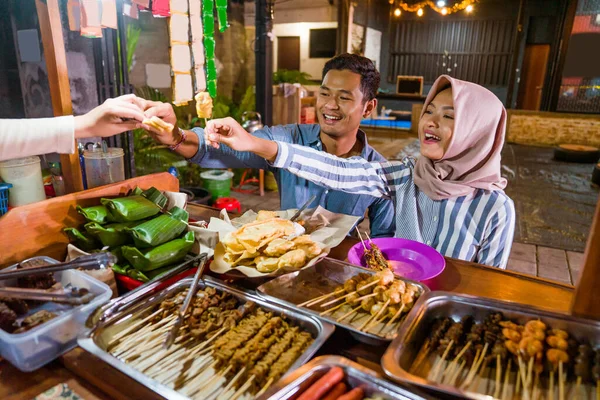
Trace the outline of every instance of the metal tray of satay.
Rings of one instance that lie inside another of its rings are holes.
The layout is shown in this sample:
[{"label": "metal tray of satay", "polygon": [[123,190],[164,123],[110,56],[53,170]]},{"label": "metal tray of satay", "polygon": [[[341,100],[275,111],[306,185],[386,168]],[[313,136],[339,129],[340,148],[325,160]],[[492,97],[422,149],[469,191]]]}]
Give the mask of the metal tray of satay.
[{"label": "metal tray of satay", "polygon": [[407,386],[394,384],[387,381],[378,373],[346,358],[340,356],[326,355],[314,359],[286,376],[268,390],[259,400],[295,400],[305,391],[334,367],[338,367],[343,370],[344,376],[341,383],[346,384],[346,391],[358,387],[362,389],[365,398],[374,398],[382,400],[406,400],[429,399],[428,395],[420,393],[420,389]]},{"label": "metal tray of satay", "polygon": [[[351,292],[356,289],[351,288],[342,292],[342,287],[351,279],[361,279],[368,276],[371,281],[380,272],[360,267],[341,261],[329,258],[325,258],[312,267],[278,277],[256,288],[258,295],[272,302],[296,308],[348,330],[359,341],[373,345],[387,344],[391,341],[417,298],[430,290],[426,286],[420,283],[395,276],[391,273],[393,280],[401,284],[405,291],[409,288],[413,289],[412,302],[387,303],[384,297],[375,295],[377,285],[371,286],[365,284],[366,288],[358,294],[352,294],[361,303],[347,303],[352,301]],[[310,299],[316,299],[311,304]],[[378,316],[378,310],[383,312]]]},{"label": "metal tray of satay", "polygon": [[[278,366],[287,365],[284,376],[309,360],[333,332],[335,327],[316,318],[277,304],[271,304],[252,293],[232,288],[219,281],[206,277],[199,281],[195,301],[207,301],[206,312],[197,316],[200,324],[188,328],[184,322],[174,343],[167,351],[163,345],[176,316],[160,307],[172,298],[178,305],[193,282],[192,278],[183,279],[151,297],[134,301],[131,305],[97,324],[85,335],[78,339],[78,344],[84,349],[166,399],[221,399],[230,398],[249,399],[263,391],[279,379],[271,378],[255,393],[247,392],[256,386],[259,380],[249,374],[259,362],[263,362],[264,379]],[[234,315],[238,316],[236,328],[245,326],[246,333],[251,325],[241,325],[246,317],[261,315],[265,318],[261,330],[249,336],[244,343],[249,343],[253,337],[255,346],[244,355],[233,354],[229,361],[215,364],[215,354],[237,338],[227,336],[232,325],[227,322]],[[216,324],[213,330],[200,340],[192,328],[201,326],[207,329],[212,323]],[[291,361],[282,363],[284,357],[296,351],[295,361],[290,365]],[[264,330],[274,317],[281,317],[279,323]],[[220,298],[219,309],[210,306],[210,300]],[[189,319],[194,313],[200,306],[190,308]],[[243,364],[243,360],[255,360],[253,365]],[[220,346],[216,345],[223,338],[228,339]],[[252,359],[255,354],[265,358]],[[266,363],[268,353],[272,364]],[[224,312],[228,300],[231,306]],[[271,353],[279,348],[278,356]]]},{"label": "metal tray of satay", "polygon": [[580,318],[516,303],[440,291],[427,293],[419,299],[381,360],[384,373],[395,382],[415,385],[442,394],[477,399],[548,398],[563,399],[567,396],[594,399],[600,392],[600,350],[593,351],[600,343],[600,322]]}]

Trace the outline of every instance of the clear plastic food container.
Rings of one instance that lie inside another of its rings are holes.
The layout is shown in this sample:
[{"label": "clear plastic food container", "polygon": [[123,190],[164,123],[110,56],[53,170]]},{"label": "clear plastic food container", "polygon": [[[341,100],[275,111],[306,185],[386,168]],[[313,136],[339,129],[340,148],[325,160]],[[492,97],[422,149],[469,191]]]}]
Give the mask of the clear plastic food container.
[{"label": "clear plastic food container", "polygon": [[[45,310],[55,313],[56,317],[28,331],[17,334],[12,334],[0,329],[0,355],[19,369],[25,372],[29,372],[39,368],[75,347],[78,334],[85,330],[85,322],[87,318],[95,309],[108,301],[112,294],[110,287],[83,272],[75,270],[67,270],[54,273],[54,279],[65,287],[69,285],[82,289],[86,289],[96,296],[87,304],[76,306],[48,302],[35,307],[31,307],[27,314],[19,316],[19,320],[41,310]],[[48,257],[34,257],[31,261],[54,264],[59,262]],[[16,279],[0,281],[0,287],[9,286],[16,286]],[[11,266],[6,269],[15,269],[17,266]]]}]

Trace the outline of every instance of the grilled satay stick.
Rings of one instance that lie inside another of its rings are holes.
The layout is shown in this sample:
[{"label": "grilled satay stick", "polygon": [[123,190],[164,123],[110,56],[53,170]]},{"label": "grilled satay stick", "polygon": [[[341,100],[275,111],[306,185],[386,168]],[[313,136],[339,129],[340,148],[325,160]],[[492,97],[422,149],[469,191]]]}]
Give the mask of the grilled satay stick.
[{"label": "grilled satay stick", "polygon": [[505,372],[504,380],[502,386],[501,399],[503,400],[508,397],[507,396],[510,374],[511,373],[512,359],[509,358],[506,371]]},{"label": "grilled satay stick", "polygon": [[[370,324],[368,325],[367,326],[365,330],[366,332],[370,331],[373,327],[375,327],[378,322],[379,324],[379,318],[385,311],[390,303],[391,299],[388,299],[383,305],[376,315],[375,316]],[[384,313],[384,317],[385,319],[385,315]]]},{"label": "grilled satay stick", "polygon": [[559,382],[559,400],[564,400],[565,390],[564,385],[565,387],[565,377],[563,373],[563,362],[564,361],[560,360],[558,365],[558,371],[559,379],[558,384]]},{"label": "grilled satay stick", "polygon": [[349,316],[358,312],[358,310],[363,306],[359,304],[357,307],[353,308],[353,309],[337,319],[336,321],[339,322],[343,321],[345,319]]},{"label": "grilled satay stick", "polygon": [[442,374],[442,377],[449,375],[452,375],[456,366],[458,361],[470,347],[472,343],[469,341],[461,350],[453,360],[447,367]]},{"label": "grilled satay stick", "polygon": [[[345,302],[339,305],[324,311],[320,313],[321,316],[326,315],[340,308],[345,305],[351,303],[348,301]],[[354,302],[366,299],[373,297],[378,296],[378,293],[371,293],[371,294],[360,297],[357,299],[352,300],[352,302]]]},{"label": "grilled satay stick", "polygon": [[443,353],[442,357],[437,361],[432,370],[433,375],[431,379],[433,381],[437,381],[437,377],[439,373],[441,366],[441,365],[450,351],[454,343],[454,340],[450,340],[449,344],[448,344]]},{"label": "grilled satay stick", "polygon": [[502,370],[501,359],[500,354],[496,354],[496,376],[495,383],[494,398],[498,398],[500,396],[501,390],[501,384]]},{"label": "grilled satay stick", "polygon": [[[375,285],[387,286],[394,282],[394,274],[390,270],[386,271],[381,271],[377,273],[371,277],[366,279],[362,282],[357,282],[356,286],[356,290],[349,293],[336,299],[321,305],[321,307],[325,307],[329,305],[333,304],[350,296],[358,292],[363,292],[371,287]],[[369,294],[367,292],[363,294]]]},{"label": "grilled satay stick", "polygon": [[334,292],[327,294],[322,295],[309,300],[304,302],[297,305],[299,307],[307,307],[318,304],[319,303],[331,297],[336,295],[345,293],[345,289],[336,289]]},{"label": "grilled satay stick", "polygon": [[472,384],[474,379],[480,368],[480,367],[484,360],[486,356],[489,344],[486,342],[480,355],[479,360],[473,363],[474,367],[472,366],[467,377],[465,381],[461,387],[461,389],[469,389]]}]

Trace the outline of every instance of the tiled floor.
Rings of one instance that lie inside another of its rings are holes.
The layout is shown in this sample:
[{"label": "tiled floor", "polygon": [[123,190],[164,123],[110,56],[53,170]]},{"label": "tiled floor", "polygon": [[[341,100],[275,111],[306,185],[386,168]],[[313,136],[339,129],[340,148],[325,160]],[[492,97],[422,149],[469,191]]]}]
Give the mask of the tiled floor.
[{"label": "tiled floor", "polygon": [[[575,285],[578,277],[583,260],[583,253],[578,253],[528,244],[514,243],[512,249],[507,268],[509,270],[557,281],[567,284]],[[278,192],[266,192],[264,197],[259,196],[257,192],[253,194],[240,193],[232,191],[231,196],[236,198],[241,202],[243,212],[251,209],[256,211],[261,210],[279,210],[279,196]],[[358,228],[362,231],[369,231],[369,224],[366,218]]]}]

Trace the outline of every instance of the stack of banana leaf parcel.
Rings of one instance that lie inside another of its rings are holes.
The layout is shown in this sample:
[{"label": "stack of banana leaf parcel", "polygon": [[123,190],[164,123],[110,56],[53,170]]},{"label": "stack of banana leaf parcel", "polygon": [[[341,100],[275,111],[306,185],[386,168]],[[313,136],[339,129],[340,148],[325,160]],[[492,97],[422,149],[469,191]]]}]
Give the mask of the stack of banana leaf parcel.
[{"label": "stack of banana leaf parcel", "polygon": [[194,246],[194,232],[187,230],[188,212],[178,207],[173,207],[167,211],[163,211],[168,201],[167,197],[154,187],[144,191],[137,187],[129,196],[111,199],[101,199],[101,205],[84,208],[77,206],[77,211],[88,221],[82,229],[66,228],[64,230],[73,245],[86,252],[109,251],[118,258],[118,263],[112,267],[116,273],[123,274],[140,281],[145,282],[177,265]]}]

